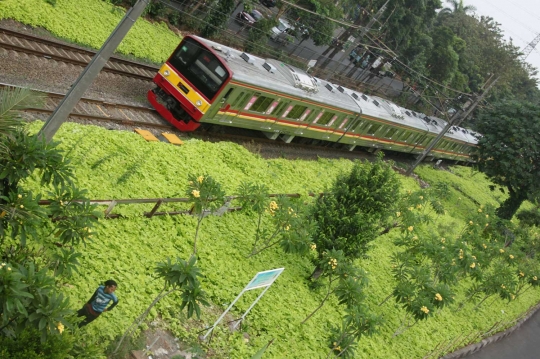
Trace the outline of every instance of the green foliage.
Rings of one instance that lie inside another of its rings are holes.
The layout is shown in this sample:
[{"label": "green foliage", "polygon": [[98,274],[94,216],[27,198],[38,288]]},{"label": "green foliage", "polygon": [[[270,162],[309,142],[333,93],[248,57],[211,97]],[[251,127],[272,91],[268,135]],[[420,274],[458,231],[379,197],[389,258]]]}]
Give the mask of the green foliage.
[{"label": "green foliage", "polygon": [[54,276],[63,276],[70,277],[76,272],[78,272],[79,260],[82,254],[74,251],[74,249],[59,248],[57,252],[53,253],[51,256],[51,262],[50,266],[54,272]]},{"label": "green foliage", "polygon": [[[332,294],[318,312],[299,329],[299,323],[320,304],[326,293],[328,278],[322,277],[320,291],[311,290],[306,279],[314,268],[308,257],[284,255],[283,250],[276,246],[251,258],[244,258],[251,248],[256,230],[256,216],[240,211],[220,216],[207,216],[200,233],[201,241],[212,244],[200,246],[198,263],[205,277],[200,279],[213,307],[201,309],[201,321],[189,320],[177,309],[181,300],[179,292],[165,297],[150,310],[147,319],[158,322],[186,341],[196,340],[196,333],[214,321],[257,272],[273,268],[286,267],[284,272],[247,317],[250,342],[246,343],[241,334],[232,334],[224,327],[216,328],[211,349],[220,357],[248,358],[272,338],[277,338],[263,356],[269,358],[326,356],[330,349],[328,345],[329,327],[341,325],[346,305],[339,305],[337,296]],[[264,159],[233,143],[212,143],[191,139],[181,147],[158,143],[148,143],[133,133],[108,131],[102,128],[65,123],[57,134],[63,148],[71,149],[79,185],[88,189],[89,198],[172,197],[187,190],[189,173],[208,173],[220,183],[227,194],[236,194],[240,182],[264,183],[272,193],[301,193],[303,199],[310,192],[319,193],[332,184],[340,173],[349,171],[354,165],[351,161],[320,159],[314,161],[275,159]],[[133,320],[144,311],[163,288],[163,281],[152,276],[152,267],[172,254],[187,259],[192,251],[191,243],[197,219],[192,216],[160,216],[149,219],[140,215],[146,206],[134,205],[118,208],[128,218],[104,221],[95,229],[94,240],[88,242],[82,253],[80,271],[59,289],[71,299],[75,310],[104,278],[113,277],[121,283],[119,290],[120,304],[96,324],[85,326],[86,339],[107,344],[128,328]],[[390,256],[401,248],[392,243],[402,234],[399,228],[378,237],[361,263],[370,280],[364,291],[366,304],[378,315],[384,315],[386,325],[379,327],[380,335],[362,337],[357,350],[365,356],[376,358],[423,357],[441,342],[442,335],[449,339],[490,329],[495,323],[511,321],[537,302],[538,289],[528,284],[535,279],[532,271],[518,297],[509,302],[494,295],[475,310],[478,301],[465,304],[460,312],[453,307],[433,310],[434,319],[420,321],[405,334],[390,339],[406,313],[399,305],[376,306],[394,289]],[[487,205],[480,214],[476,202],[496,205],[505,195],[486,190],[490,183],[482,173],[472,171],[469,167],[452,167],[450,173],[422,165],[418,171],[424,181],[437,188],[439,182],[447,185],[450,198],[426,198],[425,208],[414,212],[430,213],[433,217],[426,226],[429,230],[418,238],[431,238],[431,231],[438,232],[434,239],[454,240],[465,229],[470,228],[469,221],[485,226],[475,216],[486,215]],[[148,158],[132,181],[121,187],[114,185],[125,167],[140,158],[141,153]],[[235,306],[232,314],[239,317],[261,292],[251,290]],[[454,289],[456,304],[466,300],[465,291],[474,281],[465,276]],[[516,238],[512,247],[533,248],[538,239],[525,242],[525,237],[512,228]],[[419,195],[417,182],[411,178],[400,177],[403,187]],[[31,178],[24,188],[40,194],[39,179]],[[430,207],[431,199],[439,199],[445,213],[437,214]],[[93,170],[91,166],[111,153],[119,154]],[[270,226],[269,214],[265,214],[264,226]],[[29,126],[34,132],[42,125],[37,123]],[[490,213],[489,227],[496,228]],[[422,225],[415,225],[413,233],[422,229]],[[474,250],[469,254],[481,258]],[[459,257],[457,248],[453,257]]]},{"label": "green foliage", "polygon": [[201,31],[201,36],[206,38],[210,38],[216,34],[226,26],[230,14],[234,8],[235,4],[234,0],[219,0],[210,7],[207,17],[205,19],[206,23],[205,27]]},{"label": "green foliage", "polygon": [[479,129],[483,135],[479,140],[478,152],[474,157],[480,170],[486,174],[495,183],[506,188],[510,196],[498,209],[497,214],[504,219],[511,219],[525,199],[540,192],[540,167],[536,164],[540,163],[540,106],[528,103],[509,102],[497,104],[493,109],[487,110],[482,113]]},{"label": "green foliage", "polygon": [[[42,27],[49,31],[55,36],[98,50],[125,14],[125,10],[101,0],[87,0],[82,2],[78,0],[67,0],[57,1],[56,7],[43,6],[43,0],[27,0],[23,2],[14,0],[4,0],[2,4],[1,18],[10,18],[33,27]],[[171,31],[165,23],[159,22],[149,22],[140,18],[134,25],[120,45],[117,51],[123,54],[129,55],[159,63],[166,60],[180,41],[178,35]]]},{"label": "green foliage", "polygon": [[332,187],[317,201],[313,216],[319,227],[314,236],[314,241],[320,253],[333,249],[342,250],[347,258],[353,259],[361,257],[367,251],[369,242],[375,239],[387,215],[393,211],[399,189],[399,183],[395,174],[392,170],[390,165],[383,161],[381,156],[373,163],[363,163],[357,162],[350,173],[339,176]]},{"label": "green foliage", "polygon": [[265,18],[256,22],[254,26],[249,30],[248,34],[247,39],[244,44],[245,51],[250,52],[256,54],[267,53],[267,48],[266,44],[269,40],[272,27],[277,25],[276,19],[272,18]]},{"label": "green foliage", "polygon": [[223,206],[225,202],[225,192],[221,189],[221,185],[208,175],[202,176],[191,175],[189,178],[189,186],[186,192],[192,205],[191,212],[197,215],[197,224],[194,241],[194,246],[193,253],[196,253],[196,243],[201,223],[206,214],[212,213]]}]

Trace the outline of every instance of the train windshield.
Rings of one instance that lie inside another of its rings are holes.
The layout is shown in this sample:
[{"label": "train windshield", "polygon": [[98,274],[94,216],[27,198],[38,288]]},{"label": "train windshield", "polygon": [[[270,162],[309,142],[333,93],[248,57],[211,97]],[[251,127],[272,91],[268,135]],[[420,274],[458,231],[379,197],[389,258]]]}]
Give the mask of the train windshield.
[{"label": "train windshield", "polygon": [[169,63],[203,94],[210,100],[214,97],[219,90],[222,84],[226,81],[229,76],[227,69],[221,63],[217,57],[200,44],[191,38],[186,38],[169,59]]}]

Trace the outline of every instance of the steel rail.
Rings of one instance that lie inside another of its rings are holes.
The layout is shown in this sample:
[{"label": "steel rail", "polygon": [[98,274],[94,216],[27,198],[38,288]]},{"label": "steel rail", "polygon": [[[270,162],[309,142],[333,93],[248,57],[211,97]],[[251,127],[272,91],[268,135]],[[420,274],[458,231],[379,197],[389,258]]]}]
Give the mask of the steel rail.
[{"label": "steel rail", "polygon": [[[111,57],[108,63],[103,69],[103,71],[124,76],[150,81],[154,78],[151,76],[113,68],[111,65],[115,63],[140,69],[144,71],[157,72],[160,68],[153,66],[147,65],[132,61],[122,59],[115,57]],[[0,41],[0,46],[6,49],[29,54],[59,61],[85,67],[90,62],[54,54],[49,51],[45,51],[40,49],[34,49],[19,45],[8,43],[4,41]],[[0,27],[0,32],[10,36],[19,38],[45,45],[92,57],[94,56],[96,52],[82,49],[77,47],[63,44],[55,41],[43,39],[43,38],[21,33]]]}]

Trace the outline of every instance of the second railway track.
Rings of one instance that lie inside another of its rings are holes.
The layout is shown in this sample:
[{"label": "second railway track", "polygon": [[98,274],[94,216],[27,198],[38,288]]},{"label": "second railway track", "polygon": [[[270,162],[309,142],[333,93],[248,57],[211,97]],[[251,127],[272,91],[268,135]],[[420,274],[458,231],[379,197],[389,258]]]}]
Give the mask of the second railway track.
[{"label": "second railway track", "polygon": [[[160,129],[173,130],[174,127],[161,118],[157,112],[152,108],[146,106],[138,105],[124,104],[101,100],[86,98],[82,98],[78,103],[70,115],[70,117],[79,119],[95,121],[101,124],[114,123],[130,127],[145,127],[151,129]],[[27,108],[23,112],[39,113],[48,115],[54,113],[53,112],[65,95],[53,92],[48,92],[38,91],[47,96],[43,107],[37,108]],[[0,87],[6,87],[11,85],[0,83]]]},{"label": "second railway track", "polygon": [[[0,27],[0,47],[5,49],[28,54],[84,67],[89,63],[96,52],[71,45],[67,45],[63,43],[23,33]],[[133,61],[126,60],[112,56],[102,70],[103,71],[123,76],[135,78],[142,80],[151,81],[159,67],[144,64]]]}]

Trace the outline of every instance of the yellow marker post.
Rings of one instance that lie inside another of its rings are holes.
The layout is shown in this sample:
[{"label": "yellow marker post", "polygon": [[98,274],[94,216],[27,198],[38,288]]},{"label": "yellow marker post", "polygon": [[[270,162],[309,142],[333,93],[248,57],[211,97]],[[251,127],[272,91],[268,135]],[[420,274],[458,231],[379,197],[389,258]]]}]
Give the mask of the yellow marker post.
[{"label": "yellow marker post", "polygon": [[162,134],[171,144],[178,145],[183,145],[183,141],[174,134],[165,132],[162,133]]},{"label": "yellow marker post", "polygon": [[139,129],[135,129],[135,132],[141,135],[145,140],[150,141],[159,141],[158,138],[153,135],[150,131]]}]

